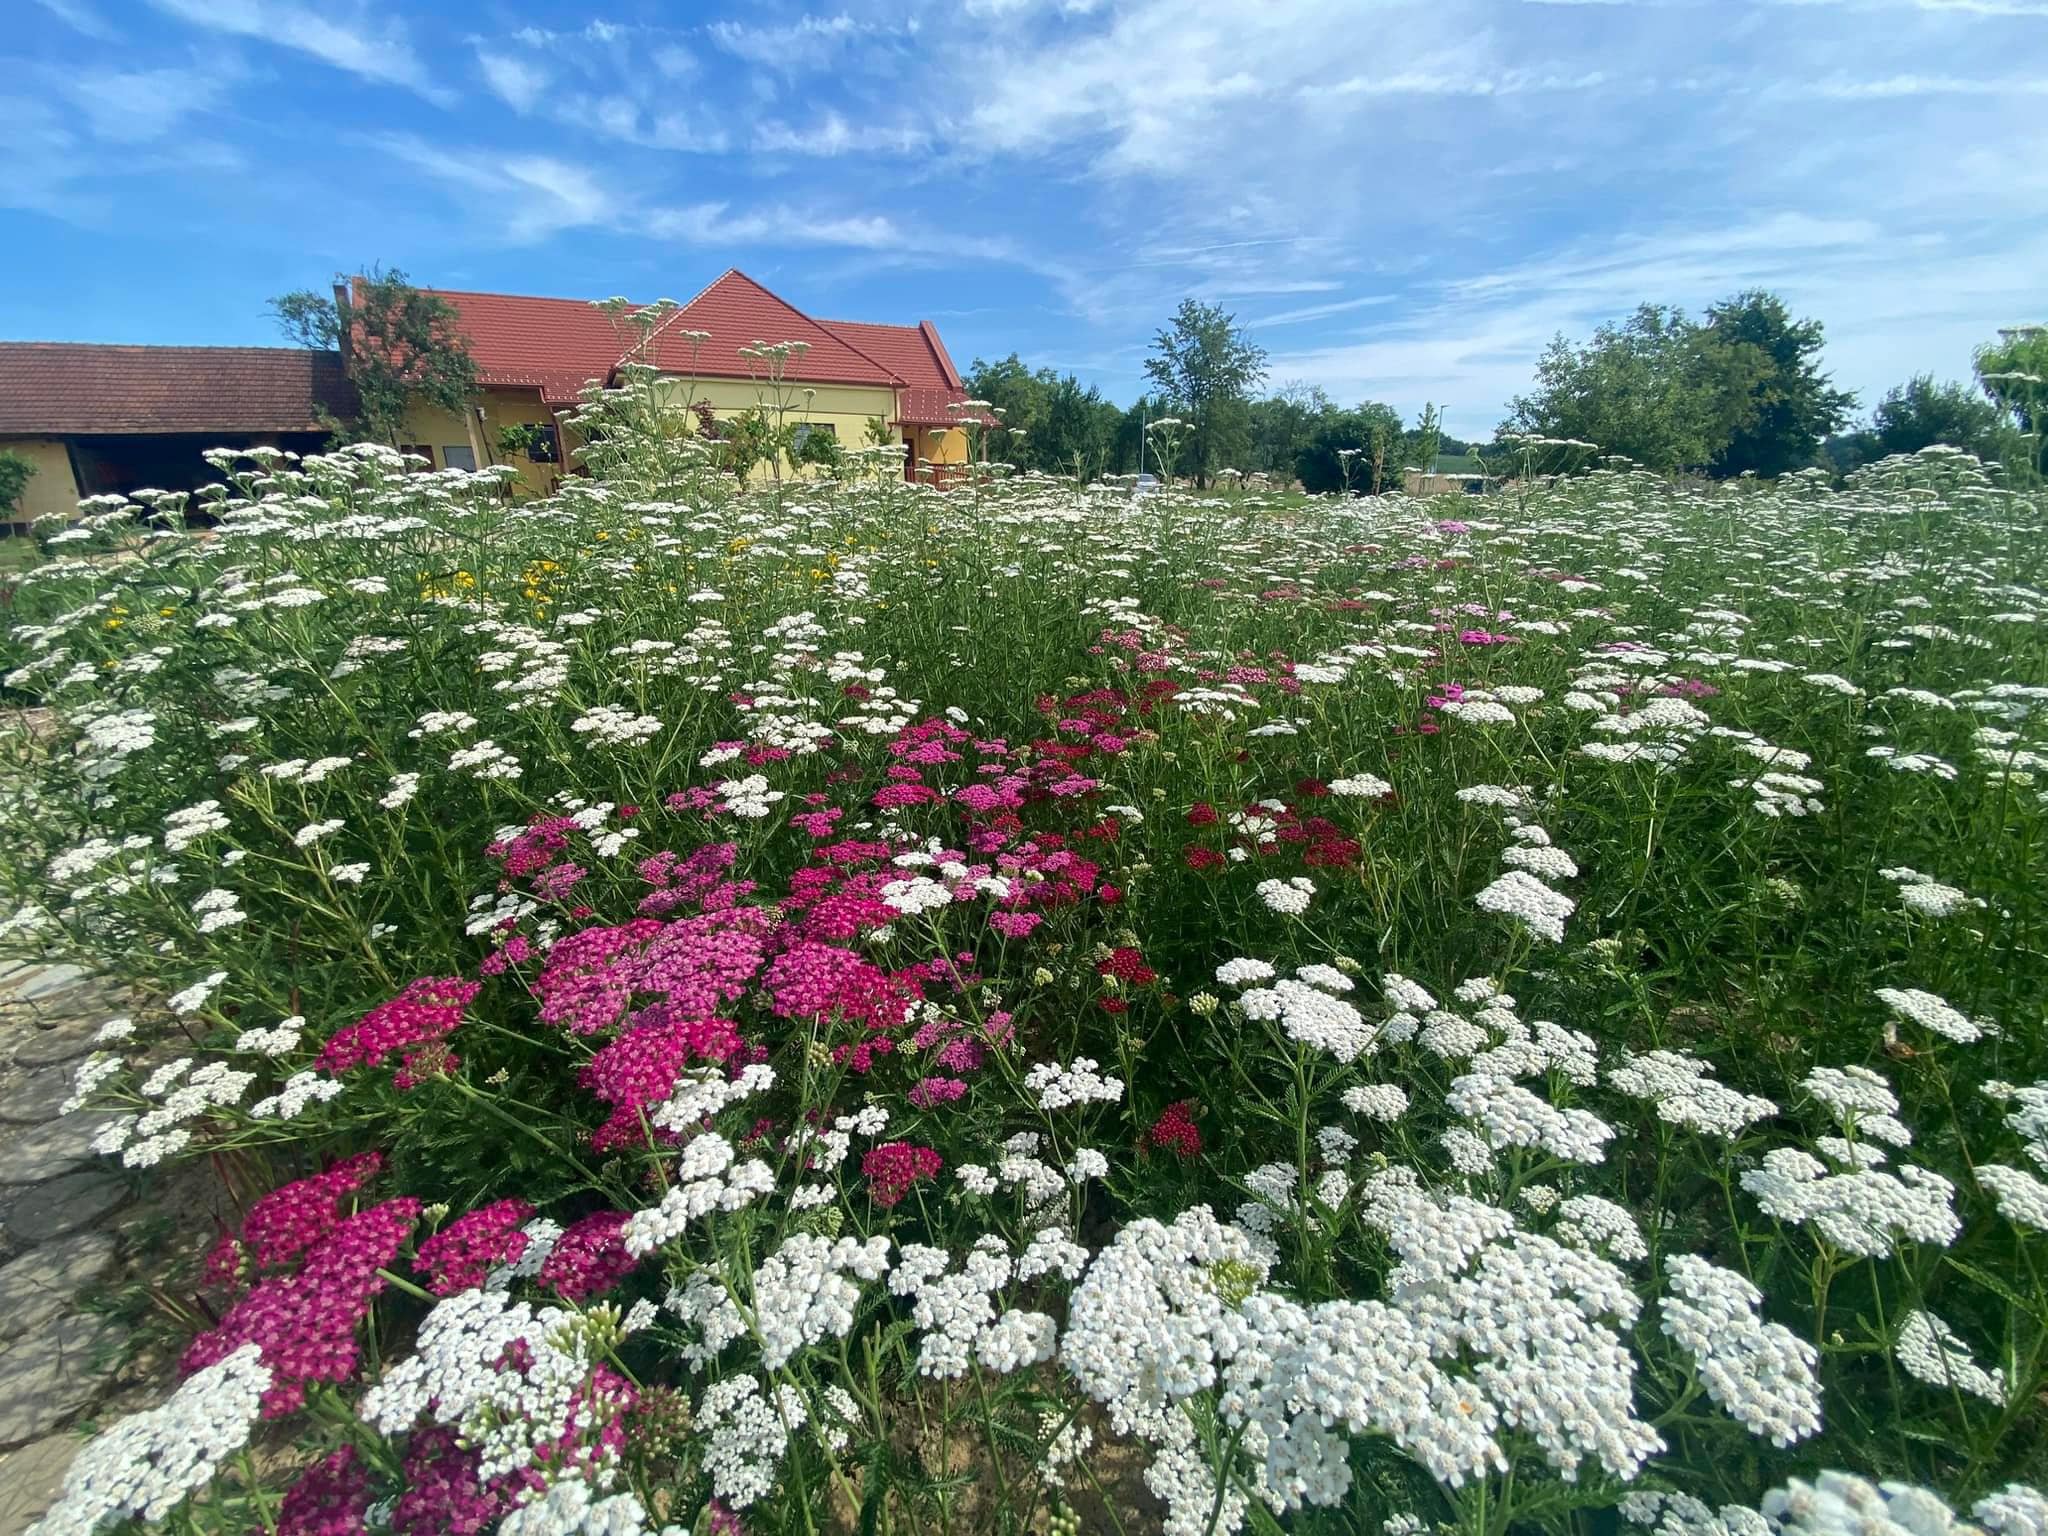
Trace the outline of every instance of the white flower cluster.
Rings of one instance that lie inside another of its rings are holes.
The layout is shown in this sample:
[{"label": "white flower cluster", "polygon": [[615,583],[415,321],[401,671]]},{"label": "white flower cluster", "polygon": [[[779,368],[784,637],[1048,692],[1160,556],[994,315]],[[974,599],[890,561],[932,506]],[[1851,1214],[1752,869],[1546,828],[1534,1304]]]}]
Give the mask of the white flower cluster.
[{"label": "white flower cluster", "polygon": [[1995,1027],[1984,1021],[1971,1020],[1936,994],[1921,989],[1877,988],[1875,995],[1899,1021],[1911,1023],[1957,1043],[1971,1043],[1996,1032]]},{"label": "white flower cluster", "polygon": [[1776,1115],[1779,1107],[1770,1100],[1737,1092],[1712,1078],[1708,1064],[1686,1053],[1658,1050],[1640,1055],[1625,1055],[1621,1065],[1607,1069],[1608,1085],[1631,1097],[1654,1102],[1660,1120],[1707,1135],[1730,1141],[1740,1136],[1750,1125]]},{"label": "white flower cluster", "polygon": [[1900,1148],[1912,1144],[1911,1131],[1895,1116],[1900,1104],[1883,1076],[1868,1068],[1854,1065],[1844,1068],[1820,1067],[1812,1069],[1801,1082],[1802,1088],[1830,1111],[1842,1128],[1869,1139]]},{"label": "white flower cluster", "polygon": [[636,1211],[621,1230],[627,1252],[641,1257],[680,1235],[694,1221],[711,1212],[740,1210],[773,1188],[773,1171],[758,1158],[738,1163],[731,1143],[715,1132],[703,1132],[684,1147],[677,1169],[678,1182],[669,1188],[657,1206]]},{"label": "white flower cluster", "polygon": [[1277,979],[1269,986],[1251,988],[1240,995],[1239,1005],[1247,1019],[1277,1022],[1287,1038],[1328,1053],[1340,1062],[1350,1062],[1373,1049],[1380,1027],[1367,1021],[1354,1005],[1328,988],[1333,975],[1340,984],[1335,990],[1350,992],[1352,983],[1332,968],[1318,965],[1297,972],[1296,977]]},{"label": "white flower cluster", "polygon": [[1977,1364],[1968,1346],[1943,1319],[1921,1308],[1905,1315],[1894,1344],[1894,1353],[1904,1369],[1918,1380],[1944,1389],[1964,1391],[2002,1406],[2008,1395],[2001,1369],[1987,1371]]},{"label": "white flower cluster", "polygon": [[1981,1526],[1959,1521],[1944,1499],[1924,1488],[1891,1481],[1878,1486],[1853,1474],[1825,1470],[1810,1484],[1797,1478],[1765,1495],[1759,1506],[1773,1536],[1982,1536],[1986,1530],[2000,1536],[2037,1536],[2048,1527],[2048,1500],[2032,1488],[2014,1483],[1978,1502],[1971,1511]]},{"label": "white flower cluster", "polygon": [[1042,1110],[1053,1111],[1087,1103],[1117,1103],[1124,1097],[1125,1085],[1121,1079],[1101,1074],[1098,1061],[1081,1056],[1064,1068],[1055,1063],[1038,1063],[1031,1068],[1024,1079],[1024,1088],[1033,1095]]},{"label": "white flower cluster", "polygon": [[760,1380],[747,1374],[721,1380],[706,1389],[695,1414],[696,1426],[706,1434],[703,1465],[717,1495],[736,1510],[747,1508],[772,1490],[777,1469],[788,1449],[790,1435],[803,1426],[809,1417],[801,1393],[788,1384],[778,1384],[764,1397]]},{"label": "white flower cluster", "polygon": [[[852,1329],[861,1291],[854,1281],[878,1282],[889,1269],[890,1239],[879,1235],[860,1241],[848,1235],[835,1239],[797,1231],[753,1271],[750,1308],[761,1342],[761,1365],[777,1371],[803,1348],[829,1337],[842,1339]],[[701,1332],[703,1343],[685,1347],[684,1356],[694,1366],[708,1365],[725,1345],[747,1333],[747,1324],[727,1288],[701,1269],[667,1299],[670,1309]]]},{"label": "white flower cluster", "polygon": [[1740,1182],[1767,1214],[1783,1221],[1809,1225],[1825,1240],[1848,1253],[1865,1257],[1888,1257],[1900,1239],[1948,1246],[1960,1232],[1961,1224],[1953,1209],[1954,1186],[1941,1176],[1914,1165],[1903,1165],[1896,1176],[1874,1169],[1832,1174],[1820,1160],[1797,1148],[1781,1147],[1766,1153],[1759,1168],[1742,1172]]},{"label": "white flower cluster", "polygon": [[162,1065],[138,1086],[141,1096],[159,1101],[155,1107],[138,1115],[126,1115],[108,1120],[90,1144],[100,1155],[119,1155],[125,1167],[150,1167],[189,1144],[192,1134],[183,1123],[202,1115],[209,1108],[238,1105],[255,1078],[255,1073],[231,1069],[225,1061],[214,1060],[192,1070],[192,1058],[182,1056]]},{"label": "white flower cluster", "polygon": [[1285,880],[1269,879],[1257,883],[1256,893],[1269,910],[1283,915],[1298,916],[1307,911],[1316,889],[1312,881],[1305,877],[1297,876]]},{"label": "white flower cluster", "polygon": [[753,774],[742,778],[721,781],[715,786],[721,797],[720,811],[744,820],[761,820],[769,815],[773,806],[785,798],[784,792],[771,789],[765,775]]},{"label": "white flower cluster", "polygon": [[188,1496],[209,1484],[222,1462],[244,1448],[259,1417],[261,1398],[273,1379],[256,1343],[247,1343],[216,1363],[194,1373],[162,1405],[127,1417],[95,1436],[73,1459],[58,1495],[34,1530],[37,1536],[90,1536],[130,1518],[161,1525]]},{"label": "white flower cluster", "polygon": [[681,1072],[668,1098],[649,1113],[650,1123],[657,1129],[680,1132],[694,1128],[731,1105],[771,1088],[777,1078],[773,1068],[761,1062],[744,1067],[737,1077],[730,1077],[722,1070],[711,1066]]},{"label": "white flower cluster", "polygon": [[167,852],[182,852],[206,836],[229,829],[230,821],[221,811],[218,800],[208,799],[165,815],[164,845]]},{"label": "white flower cluster", "polygon": [[[964,1377],[972,1363],[1002,1374],[1038,1364],[1054,1356],[1058,1330],[1053,1318],[1041,1312],[1010,1309],[998,1314],[993,1296],[1017,1276],[1017,1267],[1000,1237],[987,1233],[970,1249],[959,1272],[950,1272],[951,1258],[945,1250],[914,1244],[905,1246],[888,1286],[893,1293],[912,1298],[912,1320],[922,1331],[917,1364],[919,1375],[943,1380]],[[1058,1245],[1064,1243],[1063,1233],[1047,1247],[1039,1247],[1034,1274],[1071,1266],[1071,1258]]]},{"label": "white flower cluster", "polygon": [[1587,1110],[1560,1108],[1516,1082],[1490,1072],[1474,1072],[1454,1079],[1444,1099],[1449,1109],[1471,1122],[1492,1149],[1536,1148],[1568,1161],[1592,1165],[1605,1159],[1605,1144],[1615,1136],[1614,1128]]},{"label": "white flower cluster", "polygon": [[[534,1466],[562,1463],[556,1447],[583,1442],[602,1458],[600,1404],[592,1400],[596,1325],[573,1310],[512,1301],[504,1292],[486,1288],[465,1291],[440,1300],[422,1321],[413,1353],[390,1368],[359,1402],[358,1416],[387,1437],[404,1434],[423,1417],[454,1428],[480,1453],[479,1475],[487,1480]],[[609,1482],[609,1468],[599,1468],[600,1480]]]},{"label": "white flower cluster", "polygon": [[2001,1164],[1981,1164],[1974,1170],[1977,1183],[1993,1195],[2000,1213],[2014,1223],[2039,1231],[2048,1231],[2048,1184],[2023,1169]]},{"label": "white flower cluster", "polygon": [[1534,935],[1553,943],[1562,943],[1564,935],[1564,925],[1575,909],[1576,903],[1523,870],[1512,869],[1478,892],[1473,901],[1482,911],[1508,916],[1519,922]]},{"label": "white flower cluster", "polygon": [[1901,905],[1912,914],[1931,919],[1943,919],[1974,908],[1984,908],[1986,903],[1958,888],[1941,883],[1930,876],[1907,867],[1880,869],[1880,874],[1896,884]]},{"label": "white flower cluster", "polygon": [[658,735],[664,727],[658,717],[636,714],[628,708],[602,704],[583,714],[571,722],[571,730],[577,734],[589,736],[600,745],[620,747],[641,745]]},{"label": "white flower cluster", "polygon": [[1373,800],[1383,799],[1393,793],[1393,786],[1387,781],[1369,773],[1361,773],[1330,781],[1328,787],[1332,794],[1345,798],[1355,798]]},{"label": "white flower cluster", "polygon": [[894,910],[909,915],[917,915],[949,905],[954,898],[948,886],[924,876],[889,881],[880,886],[879,899]]},{"label": "white flower cluster", "polygon": [[1663,1331],[1693,1356],[1700,1382],[1714,1402],[1756,1434],[1783,1448],[1816,1434],[1821,1426],[1821,1396],[1815,1348],[1781,1325],[1763,1323],[1757,1315],[1763,1294],[1742,1276],[1693,1255],[1677,1255],[1667,1265],[1668,1294],[1660,1303]]},{"label": "white flower cluster", "polygon": [[265,1097],[250,1106],[250,1115],[257,1119],[278,1118],[284,1120],[294,1119],[312,1103],[330,1101],[344,1091],[344,1084],[336,1078],[321,1075],[311,1070],[303,1070],[289,1077],[276,1094]]}]

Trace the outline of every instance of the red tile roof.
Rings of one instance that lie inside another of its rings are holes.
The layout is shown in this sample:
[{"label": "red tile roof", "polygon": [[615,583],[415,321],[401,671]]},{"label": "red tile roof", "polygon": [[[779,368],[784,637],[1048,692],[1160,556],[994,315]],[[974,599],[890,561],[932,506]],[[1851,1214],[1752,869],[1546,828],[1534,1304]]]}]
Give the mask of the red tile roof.
[{"label": "red tile roof", "polygon": [[[903,419],[923,424],[957,419],[944,405],[966,397],[961,380],[930,321],[914,327],[817,320],[792,306],[737,269],[729,269],[667,319],[650,339],[646,360],[667,373],[742,380],[766,375],[766,364],[742,356],[739,349],[756,342],[803,341],[809,349],[789,359],[782,376],[798,384],[851,384],[904,391]],[[548,404],[573,404],[584,382],[609,380],[639,339],[633,328],[616,326],[587,301],[435,290],[454,306],[485,386],[539,388]],[[708,332],[708,339],[696,342],[687,332]]]},{"label": "red tile roof", "polygon": [[0,433],[31,434],[258,432],[320,430],[319,408],[339,417],[353,413],[356,402],[337,353],[281,348],[138,346],[0,341]]}]

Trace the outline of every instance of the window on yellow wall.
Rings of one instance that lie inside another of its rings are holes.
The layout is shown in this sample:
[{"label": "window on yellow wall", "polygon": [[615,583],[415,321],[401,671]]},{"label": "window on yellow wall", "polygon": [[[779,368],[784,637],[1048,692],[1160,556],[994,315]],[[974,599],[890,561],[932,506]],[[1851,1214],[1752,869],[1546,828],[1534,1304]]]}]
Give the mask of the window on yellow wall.
[{"label": "window on yellow wall", "polygon": [[474,452],[468,445],[447,445],[440,450],[444,467],[474,472],[477,467]]}]

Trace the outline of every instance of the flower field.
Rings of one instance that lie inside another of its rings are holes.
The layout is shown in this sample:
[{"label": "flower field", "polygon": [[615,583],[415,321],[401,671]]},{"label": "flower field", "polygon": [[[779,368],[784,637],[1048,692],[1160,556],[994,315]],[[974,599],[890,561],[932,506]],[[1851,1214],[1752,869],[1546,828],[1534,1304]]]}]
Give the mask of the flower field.
[{"label": "flower field", "polygon": [[1949,452],[1885,461],[1832,491],[1816,476],[1712,490],[1608,471],[1478,500],[1150,494],[988,479],[941,494],[880,475],[735,492],[662,431],[631,388],[597,402],[597,472],[547,501],[505,501],[495,474],[408,473],[390,450],[228,459],[202,529],[179,497],[96,505],[15,593],[5,659],[16,701],[46,707],[6,781],[7,944],[88,958],[167,1001],[161,1016],[108,1021],[75,1103],[111,1111],[97,1149],[130,1169],[209,1158],[238,1193],[242,1219],[164,1286],[190,1308],[176,1393],[90,1443],[43,1531],[606,1533],[1156,1531],[1813,1533],[2047,1532],[2048,1126],[2046,503]]}]

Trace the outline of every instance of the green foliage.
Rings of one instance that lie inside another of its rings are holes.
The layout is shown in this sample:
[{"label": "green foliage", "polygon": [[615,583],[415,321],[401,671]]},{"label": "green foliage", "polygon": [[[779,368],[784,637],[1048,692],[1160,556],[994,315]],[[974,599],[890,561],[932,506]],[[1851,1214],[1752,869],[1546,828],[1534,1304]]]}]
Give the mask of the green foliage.
[{"label": "green foliage", "polygon": [[1182,301],[1169,325],[1155,333],[1153,354],[1145,361],[1146,374],[1188,419],[1187,448],[1190,472],[1205,485],[1218,469],[1236,466],[1251,446],[1250,390],[1264,375],[1267,354],[1236,325],[1233,314],[1189,297]]},{"label": "green foliage", "polygon": [[0,448],[0,514],[11,513],[19,507],[29,482],[37,471],[32,461],[16,450]]},{"label": "green foliage", "polygon": [[2011,425],[2017,440],[2010,443],[2009,467],[2023,471],[2034,484],[2048,477],[2048,326],[2030,325],[2001,330],[1998,341],[1979,349],[1974,360],[1979,385]]},{"label": "green foliage", "polygon": [[1702,347],[1698,329],[1678,310],[1646,303],[1622,323],[1601,325],[1587,344],[1575,347],[1559,334],[1540,359],[1535,391],[1513,399],[1503,430],[1588,442],[1662,472],[1704,468],[1729,439],[1712,424],[1727,411],[1716,398],[1718,372]]},{"label": "green foliage", "polygon": [[1999,409],[1976,390],[1957,382],[1939,383],[1924,373],[1889,391],[1876,407],[1871,425],[1879,455],[1912,453],[1934,444],[1945,444],[1969,451],[1984,459],[1997,458],[2005,425]]},{"label": "green foliage", "polygon": [[1117,469],[1120,411],[1093,386],[1083,386],[1074,375],[1046,368],[1033,371],[1014,353],[993,363],[977,358],[964,380],[970,396],[987,401],[999,411],[1003,427],[993,434],[992,452],[1020,468],[1088,480]]},{"label": "green foliage", "polygon": [[402,271],[374,268],[352,275],[338,275],[333,297],[310,290],[296,290],[271,300],[271,313],[282,331],[296,344],[314,350],[341,350],[360,405],[353,423],[333,423],[338,435],[396,445],[410,403],[420,401],[462,414],[480,392],[476,366],[457,327],[458,312],[445,299],[410,285]]},{"label": "green foliage", "polygon": [[1751,473],[1773,477],[1815,462],[1822,439],[1844,421],[1854,397],[1832,388],[1817,364],[1823,336],[1819,322],[1794,320],[1775,295],[1747,291],[1711,307],[1704,323],[1693,322],[1677,309],[1646,303],[1624,322],[1599,326],[1588,343],[1575,347],[1560,334],[1539,361],[1536,389],[1515,399],[1502,430],[1591,444],[1662,472],[1706,471],[1723,477]]},{"label": "green foliage", "polygon": [[1327,413],[1318,424],[1309,444],[1296,455],[1295,472],[1304,490],[1320,494],[1345,490],[1373,496],[1399,485],[1404,438],[1400,416],[1391,406],[1369,401],[1354,410]]},{"label": "green foliage", "polygon": [[1723,477],[1748,473],[1772,478],[1813,463],[1821,440],[1842,425],[1855,403],[1854,394],[1834,389],[1818,365],[1824,330],[1817,320],[1794,320],[1779,297],[1753,289],[1710,307],[1700,339],[1719,424],[1727,426],[1729,438],[1713,455],[1712,468]]}]

